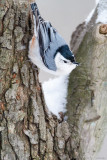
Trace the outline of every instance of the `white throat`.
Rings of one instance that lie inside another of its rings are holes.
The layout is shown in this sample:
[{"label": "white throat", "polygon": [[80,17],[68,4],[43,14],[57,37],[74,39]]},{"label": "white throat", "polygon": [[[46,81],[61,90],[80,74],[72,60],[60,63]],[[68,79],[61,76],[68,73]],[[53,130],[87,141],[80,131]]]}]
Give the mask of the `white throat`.
[{"label": "white throat", "polygon": [[[55,58],[56,68],[57,66],[57,72],[59,72],[59,74],[64,75],[70,74],[72,71],[72,70],[76,68],[76,64],[74,64],[69,60],[66,59],[58,52]],[[66,62],[67,63],[64,62],[65,60]]]}]

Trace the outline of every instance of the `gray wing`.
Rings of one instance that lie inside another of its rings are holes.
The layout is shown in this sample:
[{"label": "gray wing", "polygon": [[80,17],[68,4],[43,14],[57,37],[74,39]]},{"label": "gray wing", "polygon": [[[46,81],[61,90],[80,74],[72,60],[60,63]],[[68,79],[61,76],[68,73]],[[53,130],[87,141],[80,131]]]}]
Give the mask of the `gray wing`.
[{"label": "gray wing", "polygon": [[58,49],[60,47],[66,44],[65,40],[64,40],[52,26],[50,22],[44,21],[45,20],[41,17],[36,3],[32,3],[34,4],[31,4],[31,9],[32,7],[33,14],[35,17],[36,24],[37,36],[39,42],[40,52],[42,59],[46,67],[51,70],[55,71],[57,70],[56,65],[54,60],[56,52]]}]

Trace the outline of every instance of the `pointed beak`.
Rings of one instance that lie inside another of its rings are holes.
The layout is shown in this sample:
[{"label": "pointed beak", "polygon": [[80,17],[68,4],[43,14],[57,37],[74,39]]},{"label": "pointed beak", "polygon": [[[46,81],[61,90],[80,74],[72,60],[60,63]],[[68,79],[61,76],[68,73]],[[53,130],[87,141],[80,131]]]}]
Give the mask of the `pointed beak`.
[{"label": "pointed beak", "polygon": [[78,67],[79,63],[77,62],[73,62],[74,65],[75,63]]}]

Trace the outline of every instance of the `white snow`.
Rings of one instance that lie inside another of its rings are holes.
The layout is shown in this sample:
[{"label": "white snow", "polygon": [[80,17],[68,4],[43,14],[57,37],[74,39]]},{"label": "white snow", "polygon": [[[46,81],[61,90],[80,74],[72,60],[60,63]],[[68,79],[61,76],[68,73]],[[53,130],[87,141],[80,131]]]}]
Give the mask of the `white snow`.
[{"label": "white snow", "polygon": [[67,94],[68,80],[68,76],[62,76],[60,77],[56,77],[58,78],[48,80],[48,81],[43,83],[42,85],[44,93],[44,97],[45,97],[46,104],[49,110],[59,118],[59,112],[64,112],[62,113],[66,112],[66,107],[67,99],[66,101]]},{"label": "white snow", "polygon": [[[91,12],[90,12],[88,16],[85,20],[86,25],[89,23],[94,13],[96,8],[97,7],[94,8],[93,8]],[[97,5],[99,2],[99,0],[95,0],[96,4],[96,6],[98,6]]]},{"label": "white snow", "polygon": [[88,24],[92,17],[94,13],[95,9],[95,7],[89,14],[87,18],[85,19],[85,23]]},{"label": "white snow", "polygon": [[99,0],[96,0],[96,6],[99,2]]},{"label": "white snow", "polygon": [[[99,23],[105,23],[106,25],[107,21],[107,0],[96,0],[96,7],[98,5],[97,11],[98,15],[96,20],[96,24],[97,23],[101,22]],[[92,17],[96,8],[94,8],[90,13],[86,19],[85,21],[87,25],[88,24]]]},{"label": "white snow", "polygon": [[100,0],[99,3],[97,11],[98,12],[98,16],[96,22],[96,23],[100,23],[98,22],[103,23],[107,23],[107,0]]}]

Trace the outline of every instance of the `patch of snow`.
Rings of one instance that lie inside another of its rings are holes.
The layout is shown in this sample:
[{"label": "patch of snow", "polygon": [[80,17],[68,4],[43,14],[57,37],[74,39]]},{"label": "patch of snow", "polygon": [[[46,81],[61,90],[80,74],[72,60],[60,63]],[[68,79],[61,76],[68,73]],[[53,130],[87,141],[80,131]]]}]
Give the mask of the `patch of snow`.
[{"label": "patch of snow", "polygon": [[89,14],[87,18],[85,19],[85,23],[88,24],[92,17],[94,13],[95,9],[95,7]]},{"label": "patch of snow", "polygon": [[101,22],[99,23],[105,23],[106,25],[107,21],[107,0],[100,0],[99,3],[97,11],[98,12],[98,16],[96,22],[97,23]]},{"label": "patch of snow", "polygon": [[[96,20],[96,24],[97,23],[101,22],[99,23],[105,23],[106,25],[107,21],[107,0],[96,0],[96,5],[98,5],[97,11],[98,15]],[[85,21],[87,25],[88,24],[92,17],[96,8],[94,8],[90,13],[86,19]]]},{"label": "patch of snow", "polygon": [[99,14],[97,19],[96,22],[97,23],[101,22],[102,23],[107,23],[107,10],[102,11],[100,14]]},{"label": "patch of snow", "polygon": [[96,6],[99,2],[99,0],[96,0]]},{"label": "patch of snow", "polygon": [[[89,23],[94,13],[96,8],[97,7],[94,8],[93,8],[91,12],[89,14],[87,18],[85,19],[86,25]],[[99,2],[99,0],[95,0],[96,4],[96,6],[98,6],[97,5]]]},{"label": "patch of snow", "polygon": [[48,81],[43,83],[42,86],[44,94],[46,104],[49,110],[59,118],[60,116],[59,117],[59,112],[64,112],[62,113],[66,112],[66,108],[67,100],[66,101],[67,94],[68,80],[68,76],[62,76],[60,77],[56,77],[58,78],[48,80]]}]

